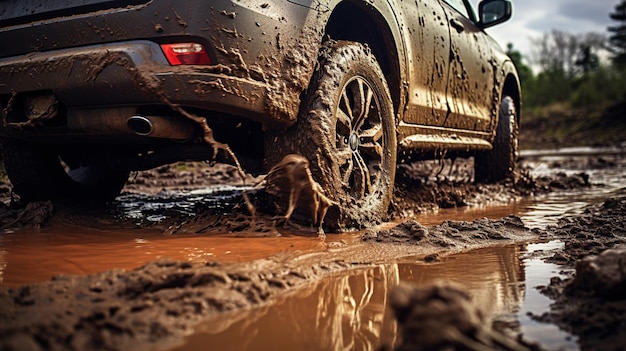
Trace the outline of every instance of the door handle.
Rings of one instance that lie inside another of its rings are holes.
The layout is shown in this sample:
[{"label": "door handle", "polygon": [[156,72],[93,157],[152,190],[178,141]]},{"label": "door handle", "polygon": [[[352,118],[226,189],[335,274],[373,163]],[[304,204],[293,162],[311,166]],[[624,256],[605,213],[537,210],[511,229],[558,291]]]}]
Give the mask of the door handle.
[{"label": "door handle", "polygon": [[460,33],[464,31],[464,26],[462,22],[456,19],[451,19],[450,21],[450,25],[454,28],[455,28],[458,33]]}]

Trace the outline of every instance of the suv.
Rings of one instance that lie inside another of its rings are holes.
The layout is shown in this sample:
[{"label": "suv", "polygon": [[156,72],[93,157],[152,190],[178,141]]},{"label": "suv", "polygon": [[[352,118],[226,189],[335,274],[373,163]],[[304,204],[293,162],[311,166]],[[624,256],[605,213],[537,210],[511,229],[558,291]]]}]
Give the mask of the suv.
[{"label": "suv", "polygon": [[448,156],[475,156],[475,181],[497,181],[510,175],[515,164],[520,87],[515,65],[483,29],[510,19],[512,6],[508,0],[482,0],[477,16],[468,0],[371,1],[359,0],[216,0],[212,1],[122,0],[0,0],[0,90],[2,151],[6,171],[17,194],[27,201],[73,197],[101,200],[117,197],[131,172],[183,160],[214,160],[235,163],[251,174],[261,174],[287,154],[298,153],[309,159],[313,176],[330,198],[340,204],[335,214],[327,218],[327,225],[334,228],[365,220],[379,220],[385,215],[392,196],[397,161]]}]

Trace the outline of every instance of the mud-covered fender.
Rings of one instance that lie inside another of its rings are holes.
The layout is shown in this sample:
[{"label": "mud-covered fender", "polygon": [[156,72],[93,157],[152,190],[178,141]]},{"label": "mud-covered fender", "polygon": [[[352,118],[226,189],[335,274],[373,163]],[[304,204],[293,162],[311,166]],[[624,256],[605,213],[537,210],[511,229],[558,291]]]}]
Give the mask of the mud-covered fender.
[{"label": "mud-covered fender", "polygon": [[494,77],[494,89],[492,101],[490,131],[491,129],[492,139],[495,137],[496,129],[498,122],[499,111],[502,99],[505,96],[510,96],[514,100],[516,111],[516,117],[518,126],[520,122],[521,110],[521,87],[516,67],[509,57],[503,53],[497,53],[495,60],[501,62],[495,72]]},{"label": "mud-covered fender", "polygon": [[[406,103],[406,97],[408,85],[407,79],[407,66],[409,61],[405,43],[408,39],[407,25],[404,21],[396,0],[377,1],[367,0],[346,0],[342,1],[334,0],[286,0],[314,10],[310,12],[306,22],[306,27],[311,28],[310,32],[317,34],[321,33],[325,34],[325,29],[331,16],[338,6],[343,3],[349,3],[365,10],[376,22],[381,29],[385,47],[392,51],[386,51],[391,67],[387,82],[392,93],[396,98],[394,104],[397,112],[403,111]],[[323,37],[319,35],[316,39],[318,49],[323,43]]]},{"label": "mud-covered fender", "polygon": [[389,29],[392,42],[387,42],[385,46],[395,48],[394,52],[389,52],[389,54],[397,66],[395,71],[396,77],[386,77],[390,90],[396,90],[397,95],[396,118],[396,122],[401,120],[400,115],[404,109],[407,102],[408,88],[408,71],[409,59],[407,51],[408,33],[408,25],[404,20],[404,16],[401,15],[401,9],[399,8],[397,0],[377,1],[370,0],[366,2],[376,9],[376,10],[385,21],[384,25]]}]

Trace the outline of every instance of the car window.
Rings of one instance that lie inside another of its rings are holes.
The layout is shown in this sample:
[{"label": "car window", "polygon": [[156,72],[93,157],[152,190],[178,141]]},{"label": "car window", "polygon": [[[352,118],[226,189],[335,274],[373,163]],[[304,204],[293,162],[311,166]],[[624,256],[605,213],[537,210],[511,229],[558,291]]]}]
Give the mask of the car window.
[{"label": "car window", "polygon": [[464,0],[444,0],[445,2],[455,9],[460,13],[467,18],[474,20],[475,19],[473,15],[473,9],[471,14],[468,12],[468,8],[466,5]]}]

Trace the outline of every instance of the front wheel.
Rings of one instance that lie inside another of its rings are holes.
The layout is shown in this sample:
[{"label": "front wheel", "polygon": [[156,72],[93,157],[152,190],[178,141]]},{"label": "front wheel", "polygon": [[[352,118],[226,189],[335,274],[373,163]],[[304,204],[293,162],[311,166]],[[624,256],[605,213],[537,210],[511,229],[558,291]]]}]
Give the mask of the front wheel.
[{"label": "front wheel", "polygon": [[18,142],[5,142],[2,146],[3,159],[6,172],[13,186],[13,190],[26,202],[46,200],[73,199],[84,201],[99,202],[111,200],[120,193],[129,175],[128,171],[114,169],[108,166],[106,162],[98,158],[99,154],[96,149],[92,152],[60,151],[49,146]]},{"label": "front wheel", "polygon": [[498,122],[496,129],[496,134],[490,151],[480,153],[475,156],[475,181],[481,183],[486,183],[499,181],[508,178],[513,174],[518,155],[518,125],[514,100],[510,96],[505,96],[502,100],[499,111]]},{"label": "front wheel", "polygon": [[270,165],[279,161],[282,156],[291,153],[299,153],[309,160],[313,176],[320,184],[328,197],[340,205],[330,209],[325,220],[325,226],[333,230],[341,230],[347,227],[359,227],[369,223],[380,221],[385,215],[392,197],[396,163],[396,136],[393,104],[385,78],[374,56],[366,46],[358,43],[342,41],[332,41],[321,51],[318,70],[314,74],[305,97],[302,102],[298,121],[290,130],[274,137],[266,149]]}]

